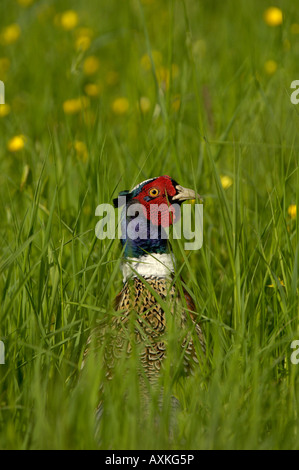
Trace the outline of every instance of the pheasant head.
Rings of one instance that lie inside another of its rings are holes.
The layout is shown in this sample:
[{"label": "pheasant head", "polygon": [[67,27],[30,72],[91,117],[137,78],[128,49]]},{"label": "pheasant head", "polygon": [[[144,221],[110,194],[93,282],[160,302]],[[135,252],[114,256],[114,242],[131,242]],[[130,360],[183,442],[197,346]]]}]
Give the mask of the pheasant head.
[{"label": "pheasant head", "polygon": [[143,181],[131,190],[122,191],[119,195],[113,202],[116,207],[124,206],[121,220],[122,228],[122,242],[125,247],[124,253],[126,260],[123,268],[124,274],[124,280],[133,273],[131,269],[128,269],[128,262],[133,263],[137,274],[161,277],[173,270],[173,258],[171,255],[168,242],[167,228],[180,219],[180,205],[185,201],[200,198],[193,189],[184,188],[173,179],[166,175]]}]

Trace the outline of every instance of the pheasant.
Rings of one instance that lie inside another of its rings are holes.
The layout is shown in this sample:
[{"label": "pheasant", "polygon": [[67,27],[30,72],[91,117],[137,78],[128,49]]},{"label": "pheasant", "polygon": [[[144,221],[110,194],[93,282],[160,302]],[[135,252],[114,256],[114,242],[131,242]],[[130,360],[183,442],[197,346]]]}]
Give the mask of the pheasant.
[{"label": "pheasant", "polygon": [[[184,287],[178,288],[176,284],[175,261],[168,239],[167,229],[180,218],[180,205],[187,200],[192,200],[199,196],[191,189],[184,188],[167,175],[146,180],[136,186],[130,191],[122,191],[117,198],[113,200],[115,207],[122,208],[121,226],[124,261],[122,265],[123,281],[123,288],[115,300],[116,315],[113,319],[110,331],[112,338],[105,347],[105,359],[109,378],[113,373],[113,367],[122,353],[130,355],[133,341],[138,350],[142,375],[146,377],[150,385],[156,384],[167,353],[167,331],[172,319],[180,342],[178,348],[184,372],[188,372],[198,364],[197,350],[205,352],[205,342],[192,299]],[[102,338],[104,333],[98,329],[94,334]]]}]

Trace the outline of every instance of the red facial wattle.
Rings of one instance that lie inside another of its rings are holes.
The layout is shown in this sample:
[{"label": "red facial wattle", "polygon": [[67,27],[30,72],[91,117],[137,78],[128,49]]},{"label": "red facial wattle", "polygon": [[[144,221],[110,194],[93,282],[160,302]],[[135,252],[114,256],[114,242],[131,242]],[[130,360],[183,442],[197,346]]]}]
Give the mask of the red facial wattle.
[{"label": "red facial wattle", "polygon": [[154,225],[165,227],[168,227],[176,221],[179,215],[176,207],[171,204],[169,199],[176,195],[176,189],[173,185],[171,178],[167,176],[161,176],[143,187],[141,191],[135,198],[142,206],[146,218]]}]

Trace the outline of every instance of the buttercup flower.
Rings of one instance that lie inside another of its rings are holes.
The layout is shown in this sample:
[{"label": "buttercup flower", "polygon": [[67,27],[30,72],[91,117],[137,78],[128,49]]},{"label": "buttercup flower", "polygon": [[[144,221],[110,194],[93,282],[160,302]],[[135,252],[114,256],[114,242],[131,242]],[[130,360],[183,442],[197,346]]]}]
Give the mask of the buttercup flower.
[{"label": "buttercup flower", "polygon": [[76,49],[79,50],[85,51],[90,47],[93,34],[93,31],[89,28],[81,28],[76,32],[76,36],[75,45]]},{"label": "buttercup flower", "polygon": [[10,105],[6,104],[0,104],[0,117],[4,117],[10,113]]},{"label": "buttercup flower", "polygon": [[264,20],[268,26],[277,26],[283,23],[283,15],[281,10],[277,7],[269,7],[264,13]]},{"label": "buttercup flower", "polygon": [[[284,288],[285,286],[284,281],[279,278],[279,282]],[[275,285],[272,284],[270,285],[267,286],[273,288],[276,287],[276,283]]]},{"label": "buttercup flower", "polygon": [[167,68],[163,66],[157,68],[156,72],[157,78],[159,84],[163,89],[167,90],[169,86],[170,76],[168,68]]},{"label": "buttercup flower", "polygon": [[66,100],[63,104],[63,109],[66,115],[67,114],[75,114],[88,107],[89,101],[88,103],[88,98],[84,97],[79,97],[81,98],[77,98]]},{"label": "buttercup flower", "polygon": [[79,20],[78,15],[74,10],[67,10],[61,14],[60,21],[60,23],[63,29],[68,31],[74,29],[77,25]]},{"label": "buttercup flower", "polygon": [[77,50],[79,50],[86,51],[90,46],[91,42],[91,38],[88,36],[80,36],[76,39],[75,44],[75,46]]},{"label": "buttercup flower", "polygon": [[171,74],[173,79],[177,77],[179,72],[179,68],[176,64],[172,64],[171,67],[171,73],[168,67],[161,66],[157,68],[156,72],[157,76],[157,79],[161,87],[166,91],[169,87],[170,80]]},{"label": "buttercup flower", "polygon": [[13,43],[17,41],[21,33],[21,31],[20,26],[16,23],[14,23],[4,28],[1,33],[0,37],[3,44],[8,45]]},{"label": "buttercup flower", "polygon": [[17,152],[23,149],[25,145],[25,140],[26,140],[24,135],[18,135],[14,137],[8,141],[7,146],[8,150],[11,152]]},{"label": "buttercup flower", "polygon": [[129,103],[128,99],[124,97],[120,97],[120,98],[115,99],[112,104],[112,109],[115,114],[120,115],[124,114],[128,111],[129,107]]},{"label": "buttercup flower", "polygon": [[[150,57],[146,52],[141,58],[141,65],[143,69],[147,71],[151,70],[151,61]],[[161,65],[162,63],[162,55],[159,51],[155,50],[154,49],[151,53],[152,58],[154,63],[156,67]]]},{"label": "buttercup flower", "polygon": [[181,100],[180,95],[175,95],[173,99],[171,105],[173,111],[175,112],[179,111],[181,104]]},{"label": "buttercup flower", "polygon": [[225,189],[229,188],[233,183],[233,182],[232,178],[226,175],[224,175],[220,177],[222,187]]},{"label": "buttercup flower", "polygon": [[88,151],[86,145],[83,141],[75,141],[74,146],[76,153],[78,159],[83,161],[84,163],[88,158]]},{"label": "buttercup flower", "polygon": [[87,75],[91,75],[95,74],[98,70],[100,65],[99,59],[95,56],[90,56],[86,58],[83,64],[83,70],[86,76]]},{"label": "buttercup flower", "polygon": [[101,86],[97,84],[93,83],[89,83],[85,85],[84,90],[87,95],[91,97],[96,97],[100,94],[101,90]]},{"label": "buttercup flower", "polygon": [[297,214],[297,208],[295,204],[291,204],[288,208],[288,215],[293,219],[295,219]]},{"label": "buttercup flower", "polygon": [[273,60],[269,60],[265,62],[264,67],[265,70],[268,75],[270,75],[274,74],[277,69],[277,62],[276,62]]}]

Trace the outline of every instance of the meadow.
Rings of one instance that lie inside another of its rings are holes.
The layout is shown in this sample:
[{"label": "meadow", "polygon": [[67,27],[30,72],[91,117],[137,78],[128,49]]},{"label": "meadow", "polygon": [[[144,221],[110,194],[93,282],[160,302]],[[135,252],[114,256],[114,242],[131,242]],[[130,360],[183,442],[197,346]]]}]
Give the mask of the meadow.
[{"label": "meadow", "polygon": [[[0,449],[299,449],[299,364],[291,360],[292,342],[299,339],[298,270],[299,137],[299,106],[291,102],[291,83],[299,77],[299,12],[293,1],[275,0],[275,10],[268,0],[108,0],[1,0],[0,5],[0,79],[5,84],[5,104],[0,105],[0,338],[5,348],[5,364],[0,364]],[[82,375],[80,371],[86,342],[92,327],[113,316],[113,300],[123,286],[120,268],[122,252],[119,240],[97,240],[95,207],[111,201],[120,192],[148,178],[167,174],[184,186],[195,189],[204,199],[204,224],[203,247],[197,251],[185,252],[179,239],[172,244],[188,290],[194,298],[206,339],[208,355],[192,376],[175,379],[168,361],[160,380],[165,392],[162,405],[154,394],[146,415],[139,400],[135,357],[121,361],[105,395],[105,410],[99,422],[94,419],[99,387],[104,379],[100,359],[91,360]],[[170,402],[173,395],[181,402],[173,425]]]}]

